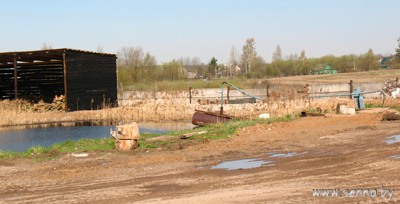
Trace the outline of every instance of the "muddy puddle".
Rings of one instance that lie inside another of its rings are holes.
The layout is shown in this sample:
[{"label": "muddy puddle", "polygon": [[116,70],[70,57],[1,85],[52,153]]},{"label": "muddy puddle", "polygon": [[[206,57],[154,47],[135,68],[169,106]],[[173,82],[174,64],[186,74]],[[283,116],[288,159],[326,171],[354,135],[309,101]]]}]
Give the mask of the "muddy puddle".
[{"label": "muddy puddle", "polygon": [[273,162],[278,158],[284,158],[303,155],[308,153],[308,151],[307,151],[299,153],[295,152],[287,153],[279,153],[275,152],[263,153],[261,154],[267,156],[267,158],[246,159],[236,160],[223,162],[217,165],[210,168],[211,169],[224,169],[228,170],[247,169],[256,168],[264,166],[274,166],[277,164]]},{"label": "muddy puddle", "polygon": [[394,155],[389,157],[388,158],[400,159],[400,155]]},{"label": "muddy puddle", "polygon": [[[39,145],[44,147],[48,147],[54,144],[63,142],[69,140],[77,141],[81,139],[97,139],[110,137],[110,129],[115,130],[115,126],[61,126],[59,127],[37,128],[16,127],[0,128],[0,150],[5,151],[15,151],[20,152],[24,151],[30,147]],[[183,122],[172,122],[170,123],[139,123],[139,129],[140,133],[150,133],[163,134],[172,131],[194,128],[191,123]]]},{"label": "muddy puddle", "polygon": [[240,160],[228,161],[220,163],[216,166],[211,167],[210,169],[222,169],[231,170],[244,169],[248,169],[260,167],[265,164],[271,163],[273,161],[269,161],[257,159],[244,159]]},{"label": "muddy puddle", "polygon": [[383,141],[386,142],[388,144],[397,143],[395,142],[400,142],[400,135],[395,135],[393,136],[392,136],[385,138],[388,139]]},{"label": "muddy puddle", "polygon": [[287,157],[291,157],[301,155],[308,153],[308,151],[300,153],[293,152],[291,153],[278,153],[274,152],[266,153],[265,154],[270,156],[271,157],[283,158]]}]

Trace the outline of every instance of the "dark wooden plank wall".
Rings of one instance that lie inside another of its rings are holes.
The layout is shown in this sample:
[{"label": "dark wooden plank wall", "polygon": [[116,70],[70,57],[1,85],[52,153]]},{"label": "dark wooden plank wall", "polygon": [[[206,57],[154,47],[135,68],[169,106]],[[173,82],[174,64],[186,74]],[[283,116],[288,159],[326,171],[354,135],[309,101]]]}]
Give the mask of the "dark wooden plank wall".
[{"label": "dark wooden plank wall", "polygon": [[[18,98],[27,98],[29,99],[35,96],[38,96],[35,98],[42,98],[46,100],[46,102],[51,102],[55,95],[60,95],[64,94],[63,79],[63,70],[62,63],[56,63],[48,64],[32,63],[28,63],[25,65],[18,65],[17,68]],[[14,99],[15,95],[14,88],[14,68],[0,67],[0,95],[1,99]]]},{"label": "dark wooden plank wall", "polygon": [[67,100],[67,107],[69,111],[82,110],[88,110],[101,108],[104,100],[115,105],[117,98],[117,87],[116,64],[116,55],[107,55],[92,53],[86,53],[67,50],[66,53],[66,66]]},{"label": "dark wooden plank wall", "polygon": [[0,100],[9,99],[15,98],[14,97],[14,68],[10,68],[14,66],[12,64],[11,67],[4,67],[6,66],[0,67]]}]

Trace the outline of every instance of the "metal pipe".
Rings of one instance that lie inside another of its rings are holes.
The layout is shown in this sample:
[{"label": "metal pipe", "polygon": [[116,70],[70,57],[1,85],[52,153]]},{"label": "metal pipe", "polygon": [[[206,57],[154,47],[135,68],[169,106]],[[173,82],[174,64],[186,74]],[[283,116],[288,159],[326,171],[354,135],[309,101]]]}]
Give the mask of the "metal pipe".
[{"label": "metal pipe", "polygon": [[262,98],[256,97],[246,93],[242,91],[238,88],[234,86],[233,85],[226,82],[224,82],[222,83],[221,98],[221,108],[220,113],[223,114],[223,94],[224,84],[226,84],[234,88],[243,94],[248,96],[259,100],[263,100]]},{"label": "metal pipe", "polygon": [[380,90],[376,90],[378,91],[370,91],[366,92],[354,93],[345,94],[331,95],[327,95],[311,96],[307,96],[310,98],[314,98],[327,97],[342,96],[358,95],[365,94],[380,92]]}]

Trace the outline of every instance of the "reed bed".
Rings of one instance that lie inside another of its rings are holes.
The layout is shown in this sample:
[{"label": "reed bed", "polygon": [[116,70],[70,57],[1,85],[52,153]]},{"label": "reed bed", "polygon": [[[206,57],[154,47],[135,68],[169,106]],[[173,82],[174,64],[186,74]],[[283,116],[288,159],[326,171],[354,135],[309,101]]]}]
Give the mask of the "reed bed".
[{"label": "reed bed", "polygon": [[[189,93],[187,89],[179,91],[166,91],[161,93],[161,97],[155,98],[155,92],[151,91],[145,92],[135,92],[130,95],[131,103],[119,107],[103,106],[102,110],[67,112],[56,112],[36,113],[29,111],[28,102],[21,100],[7,101],[0,101],[0,126],[23,125],[66,122],[77,121],[90,121],[94,123],[101,121],[103,125],[108,124],[151,121],[155,122],[178,121],[191,121],[192,116],[196,109],[201,110],[215,112],[219,112],[220,108],[220,104],[201,105],[196,102],[189,103]],[[288,115],[296,114],[305,109],[314,109],[318,107],[331,113],[339,102],[347,101],[350,106],[354,103],[349,99],[334,99],[330,98],[322,100],[309,100],[306,94],[300,92],[295,88],[287,87],[271,93],[270,96],[256,103],[234,104],[224,104],[224,113],[235,117],[239,119],[253,119],[264,113],[269,113],[271,117],[284,117]]]}]

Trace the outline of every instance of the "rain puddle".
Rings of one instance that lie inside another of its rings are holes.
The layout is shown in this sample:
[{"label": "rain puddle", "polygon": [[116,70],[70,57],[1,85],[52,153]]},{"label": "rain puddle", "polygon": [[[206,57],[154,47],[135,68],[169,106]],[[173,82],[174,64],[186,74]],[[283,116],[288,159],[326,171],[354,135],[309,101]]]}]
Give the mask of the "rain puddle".
[{"label": "rain puddle", "polygon": [[400,135],[393,135],[395,136],[387,137],[388,140],[383,141],[386,142],[388,144],[397,143],[395,142],[400,142]]},{"label": "rain puddle", "polygon": [[210,169],[222,169],[231,170],[244,169],[248,169],[260,167],[264,164],[271,163],[272,161],[259,160],[261,159],[259,158],[257,159],[246,159],[230,161],[223,162],[219,164],[216,166],[211,167]]},{"label": "rain puddle", "polygon": [[393,155],[395,156],[386,157],[389,158],[400,159],[400,155]]},{"label": "rain puddle", "polygon": [[308,153],[308,151],[304,151],[306,152],[298,153],[294,152],[285,154],[286,153],[275,153],[277,152],[265,153],[266,154],[271,156],[269,157],[275,157],[280,158],[291,157],[299,155],[302,155]]}]

